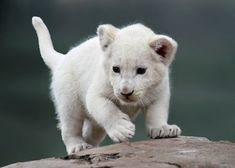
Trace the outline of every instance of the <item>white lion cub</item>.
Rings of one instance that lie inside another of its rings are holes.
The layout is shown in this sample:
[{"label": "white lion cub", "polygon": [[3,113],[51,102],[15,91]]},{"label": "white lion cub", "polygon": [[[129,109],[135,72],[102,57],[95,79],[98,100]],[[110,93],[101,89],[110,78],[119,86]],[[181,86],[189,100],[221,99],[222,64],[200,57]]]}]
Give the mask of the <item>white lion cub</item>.
[{"label": "white lion cub", "polygon": [[141,24],[135,24],[120,29],[108,24],[100,25],[97,30],[98,36],[87,40],[64,55],[55,51],[47,27],[39,17],[33,17],[32,22],[38,36],[40,52],[43,59],[46,64],[52,71],[52,81],[51,88],[62,134],[63,141],[69,154],[97,145],[103,140],[106,134],[115,142],[121,142],[126,141],[135,134],[135,126],[130,120],[140,111],[144,112],[145,116],[147,132],[151,138],[175,137],[180,135],[181,131],[179,127],[175,125],[167,125],[170,95],[169,80],[169,66],[173,59],[177,49],[177,43],[171,38],[167,36],[156,34],[150,29]]}]

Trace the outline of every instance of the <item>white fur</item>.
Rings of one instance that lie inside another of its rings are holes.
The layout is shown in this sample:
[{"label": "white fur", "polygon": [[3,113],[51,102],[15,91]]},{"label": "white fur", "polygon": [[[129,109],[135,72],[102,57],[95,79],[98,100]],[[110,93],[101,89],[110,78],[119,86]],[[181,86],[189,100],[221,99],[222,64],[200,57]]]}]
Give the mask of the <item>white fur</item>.
[{"label": "white fur", "polygon": [[[47,27],[39,17],[32,17],[33,25],[37,33],[39,41],[40,51],[44,61],[52,71],[52,81],[51,88],[62,134],[62,138],[69,154],[94,146],[99,145],[106,133],[113,141],[118,142],[126,141],[135,134],[135,127],[131,120],[140,110],[145,113],[147,132],[151,138],[172,137],[180,135],[181,131],[179,127],[175,125],[168,125],[168,112],[170,96],[168,68],[174,57],[177,47],[177,43],[170,37],[163,35],[158,35],[148,28],[140,24],[135,24],[119,29],[111,25],[102,25],[98,27],[97,32],[98,36],[88,40],[74,48],[65,55],[59,53],[54,50]],[[137,74],[137,68],[147,69],[144,74]],[[113,66],[119,67],[120,73],[113,71]]]}]

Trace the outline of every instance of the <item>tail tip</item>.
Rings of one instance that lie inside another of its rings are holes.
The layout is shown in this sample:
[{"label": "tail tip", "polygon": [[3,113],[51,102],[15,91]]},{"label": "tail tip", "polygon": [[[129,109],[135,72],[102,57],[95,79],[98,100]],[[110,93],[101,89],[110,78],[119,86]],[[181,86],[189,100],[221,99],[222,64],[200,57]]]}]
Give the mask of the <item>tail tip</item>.
[{"label": "tail tip", "polygon": [[44,24],[42,19],[40,17],[34,16],[32,18],[32,23],[35,28],[42,26]]}]

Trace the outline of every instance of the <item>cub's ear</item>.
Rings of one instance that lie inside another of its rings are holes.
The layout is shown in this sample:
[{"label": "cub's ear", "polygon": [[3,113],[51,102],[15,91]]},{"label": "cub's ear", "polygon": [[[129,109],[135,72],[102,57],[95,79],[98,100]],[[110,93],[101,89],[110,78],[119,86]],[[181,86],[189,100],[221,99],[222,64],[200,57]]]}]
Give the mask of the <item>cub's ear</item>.
[{"label": "cub's ear", "polygon": [[110,24],[103,24],[105,25],[100,25],[97,29],[97,34],[99,38],[101,47],[104,52],[114,40],[117,32],[119,29]]},{"label": "cub's ear", "polygon": [[175,54],[177,50],[177,47],[178,45],[176,41],[170,37],[163,35],[156,35],[150,42],[149,44],[150,46],[155,52],[157,54],[161,57],[162,62],[167,65],[171,64],[172,60],[173,61]]}]

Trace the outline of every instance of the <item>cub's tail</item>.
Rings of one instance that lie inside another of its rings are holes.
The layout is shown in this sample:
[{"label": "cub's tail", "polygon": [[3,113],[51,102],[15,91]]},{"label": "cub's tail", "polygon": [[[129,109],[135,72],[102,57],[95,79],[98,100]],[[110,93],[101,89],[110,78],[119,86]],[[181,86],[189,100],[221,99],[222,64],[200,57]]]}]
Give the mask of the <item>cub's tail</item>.
[{"label": "cub's tail", "polygon": [[38,38],[40,52],[43,59],[46,65],[52,70],[56,67],[62,58],[63,54],[59,53],[56,51],[54,49],[50,35],[49,31],[41,18],[39,17],[34,16],[33,18],[32,16],[32,23],[37,34]]}]

